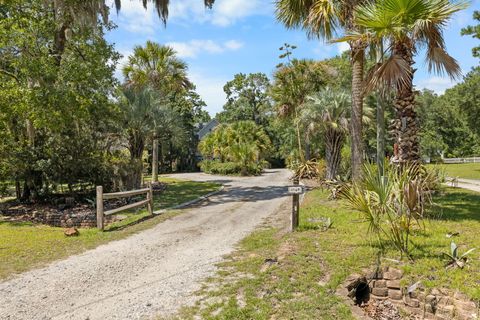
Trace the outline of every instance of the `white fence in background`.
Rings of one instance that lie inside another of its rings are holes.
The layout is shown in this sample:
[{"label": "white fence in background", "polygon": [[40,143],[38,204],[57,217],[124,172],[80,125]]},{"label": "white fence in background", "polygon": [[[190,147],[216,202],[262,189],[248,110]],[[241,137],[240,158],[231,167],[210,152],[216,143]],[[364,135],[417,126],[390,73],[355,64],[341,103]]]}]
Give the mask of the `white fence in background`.
[{"label": "white fence in background", "polygon": [[447,158],[441,159],[444,161],[442,162],[448,164],[461,163],[480,163],[480,157],[471,157],[469,158]]}]

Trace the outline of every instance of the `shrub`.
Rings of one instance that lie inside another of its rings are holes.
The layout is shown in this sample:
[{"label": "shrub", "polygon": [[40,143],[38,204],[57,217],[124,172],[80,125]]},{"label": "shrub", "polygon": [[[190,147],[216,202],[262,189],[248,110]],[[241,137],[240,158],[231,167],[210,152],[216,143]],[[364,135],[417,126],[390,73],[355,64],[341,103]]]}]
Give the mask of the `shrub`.
[{"label": "shrub", "polygon": [[295,177],[301,179],[322,179],[325,177],[326,165],[324,160],[320,160],[312,159],[313,160],[308,160],[301,163],[292,163],[291,168],[295,173]]},{"label": "shrub", "polygon": [[249,164],[245,166],[240,163],[236,162],[221,162],[217,160],[202,160],[199,165],[202,171],[206,173],[212,174],[225,175],[257,175],[261,174],[263,170],[268,164],[265,160],[258,163]]},{"label": "shrub", "polygon": [[426,208],[432,204],[431,193],[438,184],[434,173],[428,171],[418,164],[406,166],[400,169],[395,165],[385,163],[385,175],[381,176],[375,166],[366,164],[362,180],[344,189],[342,193],[354,209],[358,210],[369,224],[369,231],[374,233],[380,242],[386,240],[392,243],[402,254],[410,258],[409,249],[412,228],[416,225],[423,226],[422,219],[426,218]]}]

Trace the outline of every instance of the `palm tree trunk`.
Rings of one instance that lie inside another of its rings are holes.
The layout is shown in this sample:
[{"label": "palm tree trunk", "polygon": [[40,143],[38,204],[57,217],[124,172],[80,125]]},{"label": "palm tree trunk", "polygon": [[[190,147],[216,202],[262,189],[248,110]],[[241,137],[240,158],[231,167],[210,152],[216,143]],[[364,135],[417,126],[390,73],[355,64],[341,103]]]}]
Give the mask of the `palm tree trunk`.
[{"label": "palm tree trunk", "polygon": [[385,109],[383,96],[381,92],[377,92],[377,115],[376,119],[377,135],[377,163],[379,175],[382,176],[384,175],[384,170],[385,148]]},{"label": "palm tree trunk", "polygon": [[127,189],[137,189],[140,187],[142,179],[143,167],[142,158],[145,145],[145,142],[141,134],[131,133],[129,137],[129,149],[131,158],[132,170],[129,181],[127,184]]},{"label": "palm tree trunk", "polygon": [[158,139],[153,139],[152,156],[152,182],[156,183],[157,181],[158,183],[158,164],[159,166],[158,159],[158,154],[159,143]]},{"label": "palm tree trunk", "polygon": [[325,157],[326,161],[326,180],[335,180],[338,174],[338,168],[340,167],[341,157],[341,150],[345,142],[345,136],[344,132],[330,128],[327,131],[325,136],[326,140],[326,153]]},{"label": "palm tree trunk", "polygon": [[401,164],[409,162],[417,162],[420,158],[419,149],[418,128],[417,117],[415,109],[415,98],[413,90],[413,77],[414,71],[412,67],[413,63],[413,47],[409,40],[397,43],[394,45],[394,54],[400,55],[409,65],[408,70],[409,74],[406,79],[402,84],[397,85],[397,92],[394,104],[396,115],[393,125],[393,130],[395,138],[399,148],[398,160]]},{"label": "palm tree trunk", "polygon": [[360,179],[362,171],[363,155],[363,139],[362,130],[363,104],[364,90],[363,85],[364,67],[365,53],[363,43],[355,42],[351,43],[352,61],[352,101],[351,124],[350,130],[351,136],[352,178],[355,182]]}]

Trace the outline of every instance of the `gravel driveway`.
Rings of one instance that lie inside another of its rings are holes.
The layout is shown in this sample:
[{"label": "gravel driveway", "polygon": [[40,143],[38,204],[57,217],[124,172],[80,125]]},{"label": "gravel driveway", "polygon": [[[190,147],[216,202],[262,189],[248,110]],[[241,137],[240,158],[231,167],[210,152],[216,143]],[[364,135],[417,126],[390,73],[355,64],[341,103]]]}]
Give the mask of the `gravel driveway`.
[{"label": "gravel driveway", "polygon": [[224,191],[180,215],[147,230],[123,240],[112,242],[68,259],[52,263],[48,267],[27,272],[0,284],[0,319],[146,319],[172,314],[183,305],[193,303],[196,298],[190,294],[200,288],[200,281],[215,271],[214,264],[233,250],[236,243],[251,232],[267,217],[275,214],[280,215],[279,208],[286,199],[284,186],[288,184],[289,170],[269,170],[260,177],[246,178],[211,176],[196,173],[175,175],[174,177],[201,181],[212,180],[222,182],[226,187]]}]

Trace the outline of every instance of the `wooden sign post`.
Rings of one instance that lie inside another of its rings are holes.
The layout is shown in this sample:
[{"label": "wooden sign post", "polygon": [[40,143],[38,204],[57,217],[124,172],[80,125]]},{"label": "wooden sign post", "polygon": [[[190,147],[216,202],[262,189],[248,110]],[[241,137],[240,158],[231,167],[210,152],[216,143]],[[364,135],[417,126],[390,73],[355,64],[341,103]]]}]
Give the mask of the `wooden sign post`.
[{"label": "wooden sign post", "polygon": [[299,223],[299,219],[300,195],[304,192],[302,186],[299,186],[299,180],[298,178],[294,178],[293,183],[295,185],[288,188],[288,193],[293,195],[292,196],[292,204],[291,225],[290,229],[292,232],[298,227]]}]

